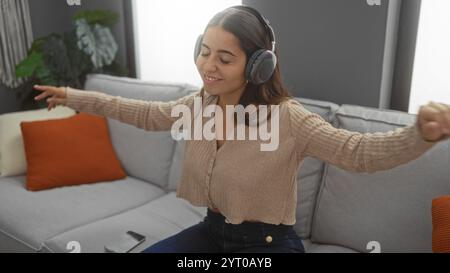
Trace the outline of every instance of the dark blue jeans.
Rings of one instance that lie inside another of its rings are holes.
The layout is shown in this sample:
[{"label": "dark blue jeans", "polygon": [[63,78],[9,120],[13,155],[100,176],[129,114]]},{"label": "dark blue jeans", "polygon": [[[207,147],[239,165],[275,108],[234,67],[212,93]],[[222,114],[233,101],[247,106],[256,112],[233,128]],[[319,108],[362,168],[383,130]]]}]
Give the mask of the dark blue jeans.
[{"label": "dark blue jeans", "polygon": [[155,244],[144,250],[143,253],[155,253],[159,252],[170,253],[195,253],[242,252],[240,253],[249,252],[254,253],[267,252],[290,253],[304,253],[304,248],[301,240],[291,225],[276,225],[257,222],[244,222],[238,225],[230,224],[225,222],[225,218],[222,214],[213,212],[208,209],[207,215],[201,222]]}]

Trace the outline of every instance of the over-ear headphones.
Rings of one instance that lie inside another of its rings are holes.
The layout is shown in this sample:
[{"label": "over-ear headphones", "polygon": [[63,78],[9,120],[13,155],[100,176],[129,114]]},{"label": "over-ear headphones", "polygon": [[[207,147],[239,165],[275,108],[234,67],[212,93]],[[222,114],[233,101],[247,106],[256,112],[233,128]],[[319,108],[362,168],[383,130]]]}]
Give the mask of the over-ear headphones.
[{"label": "over-ear headphones", "polygon": [[[253,8],[246,6],[233,6],[232,8],[244,10],[256,16],[261,23],[263,24],[269,35],[272,46],[271,50],[264,49],[260,49],[253,53],[247,62],[245,70],[245,76],[248,81],[253,84],[261,84],[269,80],[276,68],[277,60],[275,53],[275,48],[276,44],[274,31],[269,22],[260,12]],[[199,35],[197,39],[194,51],[194,61],[196,62],[197,58],[201,51],[203,35]]]}]

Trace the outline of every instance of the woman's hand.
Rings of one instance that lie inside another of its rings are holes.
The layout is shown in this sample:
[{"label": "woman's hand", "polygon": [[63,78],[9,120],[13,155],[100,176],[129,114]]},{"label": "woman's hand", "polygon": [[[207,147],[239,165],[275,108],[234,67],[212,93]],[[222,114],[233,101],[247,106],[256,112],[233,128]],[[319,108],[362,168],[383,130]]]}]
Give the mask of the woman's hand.
[{"label": "woman's hand", "polygon": [[34,89],[42,92],[44,92],[35,97],[35,100],[40,100],[45,98],[50,97],[46,100],[48,104],[47,110],[49,111],[54,108],[58,105],[66,105],[67,101],[66,87],[62,87],[44,86],[34,85]]},{"label": "woman's hand", "polygon": [[450,106],[445,104],[440,103],[430,102],[429,104],[421,106],[418,115],[418,122],[419,130],[424,140],[433,142],[445,139],[450,135]]}]

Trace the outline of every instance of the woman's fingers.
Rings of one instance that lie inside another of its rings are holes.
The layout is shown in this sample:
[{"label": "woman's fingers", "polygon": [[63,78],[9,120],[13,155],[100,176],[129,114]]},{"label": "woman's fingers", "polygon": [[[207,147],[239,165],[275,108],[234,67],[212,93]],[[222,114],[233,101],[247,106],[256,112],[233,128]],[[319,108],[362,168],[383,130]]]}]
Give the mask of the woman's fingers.
[{"label": "woman's fingers", "polygon": [[63,88],[59,87],[50,86],[46,86],[34,85],[33,87],[35,90],[48,92],[51,93],[60,94],[64,93]]},{"label": "woman's fingers", "polygon": [[431,102],[427,105],[422,107],[421,110],[421,116],[420,114],[421,120],[421,124],[425,124],[426,122],[430,122],[434,121],[438,122],[441,126],[446,127],[447,127],[447,121],[448,111],[446,107],[436,103]]},{"label": "woman's fingers", "polygon": [[420,124],[424,124],[431,121],[436,121],[436,119],[439,119],[439,110],[429,104],[421,107],[419,113],[419,120]]},{"label": "woman's fingers", "polygon": [[54,94],[54,91],[52,87],[50,86],[45,86],[35,85],[32,87],[36,90],[44,92],[35,97],[35,100],[40,100]]},{"label": "woman's fingers", "polygon": [[48,97],[47,102],[59,105],[60,104],[64,104],[65,102],[65,100],[60,98],[52,97],[50,98],[49,99]]},{"label": "woman's fingers", "polygon": [[58,105],[65,105],[65,91],[61,88],[52,86],[48,86],[34,85],[33,88],[39,91],[40,91],[44,92],[33,98],[36,100],[40,100],[46,98],[48,99],[46,101],[48,105],[47,107],[48,111],[49,111],[54,108]]},{"label": "woman's fingers", "polygon": [[423,135],[427,140],[434,141],[439,139],[442,137],[443,133],[439,124],[439,123],[432,121],[433,122],[428,122],[423,125],[422,128]]},{"label": "woman's fingers", "polygon": [[33,88],[40,91],[45,91],[49,90],[52,91],[58,90],[58,88],[53,86],[39,85],[34,85]]},{"label": "woman's fingers", "polygon": [[44,92],[33,98],[36,100],[40,100],[47,97],[51,96],[61,98],[65,98],[65,90],[62,89],[62,88],[50,86],[43,86],[35,85],[34,88],[35,89],[39,91]]},{"label": "woman's fingers", "polygon": [[439,112],[436,114],[435,120],[439,123],[439,130],[444,134],[450,135],[450,114],[448,109],[449,108],[444,105],[432,102],[430,102],[430,106],[434,108],[434,109]]},{"label": "woman's fingers", "polygon": [[54,108],[58,105],[56,102],[52,101],[48,101],[48,107],[47,108],[49,111]]},{"label": "woman's fingers", "polygon": [[54,97],[50,98],[47,99],[48,106],[48,110],[50,110],[54,108],[59,105],[65,105],[65,100],[63,99],[58,98]]},{"label": "woman's fingers", "polygon": [[435,141],[441,139],[443,135],[450,135],[450,107],[444,104],[431,102],[421,107],[419,113],[419,124],[421,128],[422,135],[425,139]]},{"label": "woman's fingers", "polygon": [[430,102],[430,106],[434,107],[438,112],[439,110],[439,116],[441,124],[443,128],[443,130],[447,129],[450,133],[450,108],[446,105],[440,103]]},{"label": "woman's fingers", "polygon": [[36,100],[40,100],[44,98],[47,98],[45,97],[52,95],[47,91],[44,92],[34,98]]}]

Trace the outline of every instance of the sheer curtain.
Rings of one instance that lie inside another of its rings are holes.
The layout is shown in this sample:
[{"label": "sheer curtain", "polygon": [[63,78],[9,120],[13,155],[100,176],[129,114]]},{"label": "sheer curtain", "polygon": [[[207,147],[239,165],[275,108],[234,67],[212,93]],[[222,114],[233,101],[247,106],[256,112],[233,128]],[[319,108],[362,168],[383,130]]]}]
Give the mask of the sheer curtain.
[{"label": "sheer curtain", "polygon": [[31,24],[31,20],[29,11],[28,0],[0,0],[0,82],[8,87],[13,88],[19,86],[23,81],[23,79],[17,80],[15,77],[15,66],[27,56],[27,51],[33,42],[33,38]]}]

